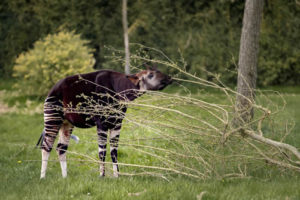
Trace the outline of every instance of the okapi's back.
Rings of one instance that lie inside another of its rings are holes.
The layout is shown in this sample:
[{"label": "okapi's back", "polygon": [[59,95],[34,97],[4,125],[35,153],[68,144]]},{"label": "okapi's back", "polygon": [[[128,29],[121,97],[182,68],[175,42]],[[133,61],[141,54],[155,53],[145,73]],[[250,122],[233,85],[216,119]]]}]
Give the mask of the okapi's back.
[{"label": "okapi's back", "polygon": [[[57,82],[52,88],[48,94],[48,97],[55,97],[60,99],[61,101],[66,96],[80,94],[80,93],[85,91],[86,92],[93,90],[96,86],[93,84],[98,73],[99,72],[91,72],[93,73],[84,74],[80,74],[67,77]],[[90,83],[88,84],[87,84],[88,81]],[[86,82],[86,83],[85,85],[84,82]]]}]

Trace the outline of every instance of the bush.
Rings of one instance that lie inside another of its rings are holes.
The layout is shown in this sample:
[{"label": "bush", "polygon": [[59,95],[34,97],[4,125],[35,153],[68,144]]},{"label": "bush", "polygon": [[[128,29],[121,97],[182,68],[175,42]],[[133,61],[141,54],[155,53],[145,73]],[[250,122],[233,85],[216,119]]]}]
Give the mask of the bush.
[{"label": "bush", "polygon": [[80,38],[80,35],[70,32],[62,31],[56,34],[49,35],[45,38],[37,41],[34,44],[34,48],[18,56],[15,63],[16,63],[13,69],[14,72],[13,76],[17,78],[16,88],[21,89],[24,94],[40,96],[46,95],[50,88],[59,80],[67,76],[75,74],[88,72],[93,70],[92,66],[94,61],[91,49],[86,46],[88,41]]}]

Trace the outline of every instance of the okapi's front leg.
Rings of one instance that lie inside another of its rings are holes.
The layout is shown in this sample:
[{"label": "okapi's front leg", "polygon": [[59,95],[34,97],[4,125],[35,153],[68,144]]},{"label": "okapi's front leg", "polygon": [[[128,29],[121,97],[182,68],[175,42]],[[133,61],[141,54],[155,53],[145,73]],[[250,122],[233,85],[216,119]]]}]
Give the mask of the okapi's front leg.
[{"label": "okapi's front leg", "polygon": [[62,177],[65,178],[67,177],[67,167],[66,154],[68,147],[68,146],[72,132],[73,127],[70,123],[66,122],[65,121],[60,129],[59,141],[58,142],[56,151],[57,151],[59,157],[61,169],[62,171]]},{"label": "okapi's front leg", "polygon": [[111,130],[110,137],[110,151],[111,157],[113,164],[113,175],[114,177],[118,177],[119,175],[119,170],[117,162],[117,158],[118,144],[120,133],[120,129],[116,130]]},{"label": "okapi's front leg", "polygon": [[99,171],[100,169],[100,176],[105,176],[105,161],[106,153],[107,137],[107,131],[102,130],[101,128],[97,127],[98,141],[99,152],[100,166]]}]

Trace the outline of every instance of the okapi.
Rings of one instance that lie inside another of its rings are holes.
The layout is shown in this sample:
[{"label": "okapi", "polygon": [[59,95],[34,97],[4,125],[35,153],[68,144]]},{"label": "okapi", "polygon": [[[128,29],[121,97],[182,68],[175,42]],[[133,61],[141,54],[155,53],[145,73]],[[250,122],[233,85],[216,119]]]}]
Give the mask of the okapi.
[{"label": "okapi", "polygon": [[[122,121],[127,109],[126,105],[121,102],[128,101],[132,101],[139,96],[148,90],[161,90],[171,83],[172,79],[168,76],[162,73],[155,68],[149,67],[147,69],[132,75],[127,75],[117,72],[109,70],[104,70],[83,74],[70,76],[63,79],[56,83],[50,91],[45,101],[44,108],[44,130],[37,145],[41,143],[42,155],[41,178],[45,178],[48,159],[58,132],[60,132],[59,139],[56,150],[58,154],[63,177],[67,177],[67,169],[66,154],[73,127],[85,128],[89,128],[93,126],[97,127],[100,167],[100,176],[105,176],[105,170],[104,165],[106,154],[107,135],[110,130],[110,152],[113,164],[113,176],[118,177],[119,173],[117,158],[118,143]],[[101,109],[105,109],[110,108],[110,111],[101,114]],[[92,107],[87,103],[87,99],[94,103]],[[75,112],[78,107],[82,108],[80,112]]]}]

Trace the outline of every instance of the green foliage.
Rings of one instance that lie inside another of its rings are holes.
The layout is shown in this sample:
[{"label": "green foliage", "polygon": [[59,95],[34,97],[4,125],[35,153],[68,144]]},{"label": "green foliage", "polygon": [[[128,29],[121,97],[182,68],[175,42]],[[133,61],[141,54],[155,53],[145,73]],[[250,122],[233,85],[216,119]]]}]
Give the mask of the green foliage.
[{"label": "green foliage", "polygon": [[[141,0],[128,2],[128,13],[129,35],[131,43],[139,43],[162,50],[174,61],[182,55],[187,63],[186,69],[191,73],[195,73],[204,78],[209,79],[213,78],[203,74],[202,69],[207,70],[217,74],[221,74],[224,82],[231,85],[236,85],[236,63],[238,63],[238,55],[244,5],[244,1],[232,0],[213,0],[209,1],[183,0],[178,1],[164,0],[150,1]],[[0,75],[10,75],[16,56],[32,47],[34,42],[48,34],[55,33],[61,25],[68,30],[74,30],[92,43],[88,45],[97,50],[94,54],[97,68],[108,68],[122,71],[123,69],[120,63],[115,63],[105,57],[109,54],[104,47],[111,46],[117,49],[123,49],[123,35],[121,15],[121,3],[117,1],[102,1],[94,0],[77,2],[70,0],[35,1],[29,3],[25,0],[2,0],[0,4]],[[296,1],[282,0],[265,1],[260,41],[258,75],[258,85],[276,85],[280,84],[291,85],[299,85],[300,68],[299,59],[300,52],[299,48],[300,38],[299,30],[300,18],[298,14],[300,8]]]},{"label": "green foliage", "polygon": [[261,31],[259,64],[258,71],[258,82],[262,85],[278,85],[282,84],[287,85],[300,85],[300,49],[298,44],[300,43],[300,36],[299,32],[300,28],[300,19],[298,15],[300,10],[300,6],[292,1],[287,2],[285,1],[269,1],[265,6],[265,14],[263,18]]},{"label": "green foliage", "polygon": [[0,77],[10,77],[12,73],[12,69],[16,56],[31,46],[41,35],[40,33],[42,30],[38,22],[34,17],[32,10],[32,6],[26,3],[26,1],[20,0],[13,1],[7,0],[2,0],[0,3]]},{"label": "green foliage", "polygon": [[45,95],[54,84],[59,80],[70,75],[92,71],[93,59],[91,50],[86,46],[88,42],[80,38],[80,35],[73,32],[66,32],[62,31],[56,34],[50,35],[34,43],[34,48],[24,53],[20,54],[13,69],[14,71],[13,76],[17,78],[17,82],[14,86],[22,90],[22,93],[40,96]]},{"label": "green foliage", "polygon": [[[173,60],[178,60],[179,55],[183,57],[187,64],[186,68],[188,72],[195,73],[199,76],[208,79],[212,78],[203,73],[203,69],[215,73],[221,73],[227,83],[236,83],[235,78],[231,79],[237,74],[227,72],[230,70],[235,70],[235,66],[232,60],[232,56],[236,62],[238,55],[238,51],[243,9],[244,2],[240,1],[208,1],[196,1],[190,0],[188,1],[155,1],[148,3],[141,1],[138,7],[142,7],[142,12],[129,12],[129,16],[132,20],[131,24],[135,24],[140,21],[144,22],[138,24],[130,36],[131,41],[141,43],[162,50]],[[151,23],[145,23],[146,20]]]}]

